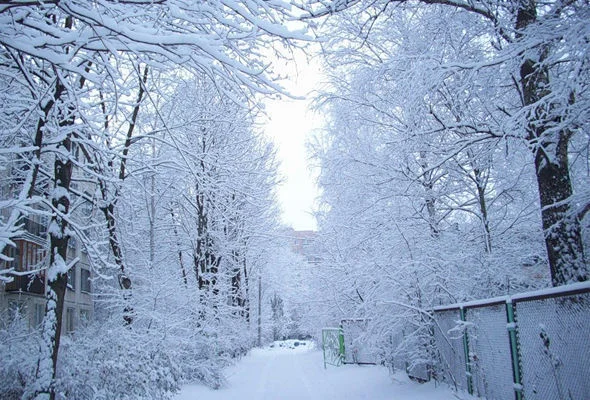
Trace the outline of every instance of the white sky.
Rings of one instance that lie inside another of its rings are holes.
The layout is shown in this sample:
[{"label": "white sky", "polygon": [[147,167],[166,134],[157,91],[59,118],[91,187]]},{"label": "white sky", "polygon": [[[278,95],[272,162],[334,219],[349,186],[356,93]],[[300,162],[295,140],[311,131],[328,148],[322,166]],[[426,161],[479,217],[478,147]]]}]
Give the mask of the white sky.
[{"label": "white sky", "polygon": [[284,97],[279,100],[265,100],[266,109],[269,119],[263,128],[265,132],[276,144],[280,163],[279,172],[283,182],[276,191],[282,211],[282,222],[286,225],[290,226],[297,230],[313,230],[317,229],[316,221],[312,214],[318,190],[309,167],[308,154],[306,147],[306,141],[313,131],[319,129],[322,123],[321,116],[308,109],[312,97],[307,94],[316,88],[319,80],[319,66],[313,62],[309,64],[304,56],[297,57],[297,61],[288,64],[280,63],[276,67],[283,66],[286,73],[290,73],[290,80],[280,82],[290,93],[296,96],[306,96],[306,100],[295,100]]}]

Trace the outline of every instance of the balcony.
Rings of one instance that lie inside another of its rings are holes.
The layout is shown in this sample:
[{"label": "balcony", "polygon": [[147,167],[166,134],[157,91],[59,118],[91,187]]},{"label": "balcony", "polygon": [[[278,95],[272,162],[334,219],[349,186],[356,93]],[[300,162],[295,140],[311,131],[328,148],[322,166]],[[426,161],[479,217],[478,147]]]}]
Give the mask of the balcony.
[{"label": "balcony", "polygon": [[32,219],[27,217],[28,218],[24,218],[24,229],[29,233],[35,236],[45,238],[47,231],[46,223],[41,223]]},{"label": "balcony", "polygon": [[40,274],[30,274],[28,275],[16,276],[12,276],[13,281],[5,284],[5,292],[21,292],[28,293],[44,295],[45,289],[44,276]]}]

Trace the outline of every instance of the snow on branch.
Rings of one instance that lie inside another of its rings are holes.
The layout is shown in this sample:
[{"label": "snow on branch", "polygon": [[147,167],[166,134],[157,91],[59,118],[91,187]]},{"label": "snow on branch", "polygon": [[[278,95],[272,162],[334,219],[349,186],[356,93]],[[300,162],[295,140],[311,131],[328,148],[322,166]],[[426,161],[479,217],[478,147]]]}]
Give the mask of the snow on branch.
[{"label": "snow on branch", "polygon": [[[77,61],[89,52],[106,52],[116,59],[123,53],[133,53],[155,65],[175,64],[194,71],[207,71],[214,76],[222,76],[256,91],[270,93],[279,89],[270,78],[272,71],[259,55],[263,47],[272,48],[280,41],[307,41],[312,39],[302,30],[292,30],[286,27],[285,21],[294,20],[288,2],[277,1],[270,3],[261,1],[251,2],[225,1],[206,3],[170,0],[166,1],[80,2],[71,1],[47,2],[3,2],[5,8],[0,8],[0,22],[4,28],[0,31],[0,43],[7,48],[47,61],[68,71],[84,75],[85,64]],[[48,23],[47,13],[55,13],[57,17],[73,18],[73,29],[58,22]],[[67,47],[76,50],[64,52]]]}]

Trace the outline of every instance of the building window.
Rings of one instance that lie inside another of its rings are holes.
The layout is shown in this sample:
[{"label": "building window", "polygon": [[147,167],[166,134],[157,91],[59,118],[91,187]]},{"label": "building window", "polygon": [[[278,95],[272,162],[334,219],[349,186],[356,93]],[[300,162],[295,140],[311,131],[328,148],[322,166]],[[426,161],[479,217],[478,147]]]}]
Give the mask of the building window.
[{"label": "building window", "polygon": [[67,276],[67,283],[69,289],[74,290],[76,289],[76,266],[72,266],[68,271]]},{"label": "building window", "polygon": [[68,307],[66,311],[66,331],[67,333],[71,333],[74,331],[75,327],[74,321],[75,315],[75,308]]},{"label": "building window", "polygon": [[36,250],[32,244],[24,241],[23,246],[23,250],[27,249],[26,250],[26,252],[22,255],[26,258],[25,259],[26,270],[30,270],[34,269]]},{"label": "building window", "polygon": [[11,300],[8,302],[8,306],[9,320],[13,321],[17,319],[22,319],[26,318],[26,308],[24,303],[20,301]]},{"label": "building window", "polygon": [[25,230],[32,235],[39,237],[45,237],[47,230],[46,228],[48,219],[44,216],[32,215],[23,219]]},{"label": "building window", "polygon": [[37,303],[35,304],[34,317],[34,327],[37,328],[41,328],[43,321],[43,320],[45,313],[45,306],[42,304]]},{"label": "building window", "polygon": [[91,318],[90,310],[84,309],[80,309],[80,324],[83,326],[88,326],[89,323]]},{"label": "building window", "polygon": [[81,290],[82,292],[91,293],[91,286],[90,273],[89,269],[81,268]]},{"label": "building window", "polygon": [[76,258],[76,251],[75,247],[69,247],[69,245],[67,249],[66,260],[68,263],[72,261],[72,260]]},{"label": "building window", "polygon": [[68,247],[74,250],[74,253],[77,246],[77,238],[74,236],[70,236],[68,240]]},{"label": "building window", "polygon": [[6,246],[3,254],[14,259],[9,262],[4,261],[0,262],[0,267],[9,268],[13,268],[18,271],[30,271],[40,269],[45,257],[45,251],[42,246],[35,243],[24,240],[15,240],[16,247]]},{"label": "building window", "polygon": [[9,261],[0,260],[0,267],[3,269],[8,269],[12,268],[17,271],[19,270],[19,249],[20,248],[8,245],[4,247],[3,255],[13,259]]}]

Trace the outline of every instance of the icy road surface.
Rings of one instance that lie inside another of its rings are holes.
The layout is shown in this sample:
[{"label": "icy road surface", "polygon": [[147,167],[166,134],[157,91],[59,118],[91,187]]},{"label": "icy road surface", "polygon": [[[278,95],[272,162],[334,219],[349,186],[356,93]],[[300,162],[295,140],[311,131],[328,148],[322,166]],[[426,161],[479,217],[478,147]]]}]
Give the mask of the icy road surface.
[{"label": "icy road surface", "polygon": [[467,395],[458,395],[440,384],[436,388],[433,383],[417,384],[407,379],[401,374],[391,377],[386,368],[378,366],[359,366],[349,365],[338,367],[329,366],[325,371],[321,350],[313,349],[311,343],[305,341],[303,346],[285,346],[286,342],[276,342],[272,348],[254,349],[236,365],[226,371],[228,384],[220,390],[213,390],[200,385],[185,385],[175,400],[335,400],[454,400],[471,398]]}]

